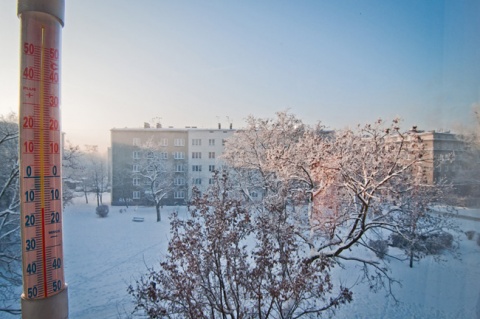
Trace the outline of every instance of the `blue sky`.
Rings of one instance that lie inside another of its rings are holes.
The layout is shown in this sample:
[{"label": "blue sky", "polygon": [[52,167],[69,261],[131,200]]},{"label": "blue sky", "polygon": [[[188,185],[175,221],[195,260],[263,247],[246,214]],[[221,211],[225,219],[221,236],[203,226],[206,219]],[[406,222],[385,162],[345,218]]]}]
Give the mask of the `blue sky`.
[{"label": "blue sky", "polygon": [[[472,105],[480,102],[480,0],[452,1],[369,0],[347,1],[252,1],[66,0],[66,18],[63,34],[62,69],[62,127],[73,144],[97,144],[104,148],[109,144],[111,127],[135,127],[159,117],[165,126],[186,126],[215,127],[218,120],[227,126],[227,116],[236,128],[243,127],[245,117],[251,114],[260,117],[273,117],[275,112],[288,109],[308,123],[321,122],[331,128],[339,128],[382,118],[403,117],[405,127],[416,125],[425,129],[452,129],[470,124]],[[2,0],[0,4],[0,36],[0,114],[18,110],[19,55],[19,20],[16,15],[16,0]]]}]

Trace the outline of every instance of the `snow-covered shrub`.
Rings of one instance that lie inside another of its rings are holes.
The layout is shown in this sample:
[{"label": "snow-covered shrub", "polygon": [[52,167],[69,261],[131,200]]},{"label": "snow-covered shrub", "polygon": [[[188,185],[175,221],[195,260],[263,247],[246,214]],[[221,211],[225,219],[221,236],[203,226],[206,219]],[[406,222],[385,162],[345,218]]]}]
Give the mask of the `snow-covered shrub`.
[{"label": "snow-covered shrub", "polygon": [[413,250],[420,253],[428,254],[438,254],[447,249],[452,248],[453,242],[453,237],[450,233],[444,232],[439,232],[428,235],[423,235],[415,237],[411,234],[407,233],[403,234],[393,234],[390,236],[391,244],[394,247],[405,249],[413,248]]},{"label": "snow-covered shrub", "polygon": [[97,207],[96,208],[96,214],[100,217],[106,217],[108,215],[109,209],[108,205],[101,205]]},{"label": "snow-covered shrub", "polygon": [[398,248],[407,248],[409,245],[409,241],[407,237],[406,236],[395,233],[394,233],[390,236],[391,246]]},{"label": "snow-covered shrub", "polygon": [[369,243],[370,248],[373,250],[378,258],[383,259],[388,252],[388,241],[384,240],[371,240]]},{"label": "snow-covered shrub", "polygon": [[449,233],[445,232],[441,232],[439,233],[433,234],[425,239],[425,245],[426,253],[429,254],[438,254],[442,252],[443,250],[451,248],[453,244],[453,236]]},{"label": "snow-covered shrub", "polygon": [[465,233],[466,235],[468,240],[473,240],[474,237],[476,232],[473,230],[469,230],[471,231],[466,231]]}]

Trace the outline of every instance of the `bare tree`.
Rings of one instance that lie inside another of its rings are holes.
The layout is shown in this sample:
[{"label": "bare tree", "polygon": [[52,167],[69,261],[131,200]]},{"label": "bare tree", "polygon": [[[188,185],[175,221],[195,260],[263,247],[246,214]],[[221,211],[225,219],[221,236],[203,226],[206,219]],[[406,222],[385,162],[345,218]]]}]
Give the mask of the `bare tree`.
[{"label": "bare tree", "polygon": [[415,260],[418,260],[427,255],[432,255],[439,257],[441,252],[448,250],[456,256],[456,236],[460,235],[460,230],[453,217],[454,209],[448,206],[442,206],[441,212],[435,212],[435,207],[431,204],[440,204],[448,200],[448,194],[452,192],[452,185],[440,182],[434,186],[423,183],[420,183],[408,190],[402,190],[409,196],[399,196],[394,206],[389,207],[395,220],[390,224],[395,225],[396,229],[391,231],[391,236],[392,246],[398,247],[404,249],[409,261],[409,265],[412,269]]},{"label": "bare tree", "polygon": [[14,114],[11,114],[6,117],[2,116],[0,119],[0,153],[2,160],[2,164],[0,168],[0,297],[0,312],[6,312],[14,314],[19,314],[18,303],[18,297],[15,293],[15,287],[21,286],[21,273],[19,272],[21,260],[19,226],[20,228],[19,199],[18,170],[18,120]]},{"label": "bare tree", "polygon": [[107,190],[108,180],[107,167],[105,158],[99,153],[97,145],[85,145],[86,150],[84,158],[84,166],[85,176],[83,179],[83,189],[86,201],[88,204],[88,196],[87,196],[89,192],[94,192],[96,197],[97,207],[103,204],[102,199],[103,193]]},{"label": "bare tree", "polygon": [[[389,289],[395,280],[391,275],[387,263],[381,260],[374,239],[398,235],[406,240],[405,252],[408,259],[420,258],[423,237],[428,236],[437,248],[441,236],[456,228],[444,221],[445,215],[436,215],[429,210],[444,201],[445,185],[427,184],[426,172],[434,160],[417,132],[401,132],[398,119],[387,125],[381,119],[372,124],[350,129],[327,131],[320,125],[309,127],[291,114],[280,112],[275,120],[249,118],[247,128],[236,133],[227,143],[224,159],[230,166],[232,178],[222,175],[208,195],[194,197],[191,219],[184,221],[174,215],[171,226],[172,235],[166,260],[160,264],[161,270],[152,270],[128,290],[136,299],[137,310],[142,310],[152,318],[165,317],[196,318],[289,318],[314,317],[352,300],[352,287],[335,286],[331,278],[331,267],[352,262],[362,266],[359,274],[374,289],[382,287]],[[260,199],[255,199],[253,192],[260,192]]]},{"label": "bare tree", "polygon": [[302,244],[291,225],[291,220],[282,212],[270,212],[266,214],[252,214],[243,206],[241,198],[234,190],[226,172],[220,173],[216,172],[214,178],[214,184],[207,193],[202,196],[195,188],[189,219],[183,220],[175,213],[172,218],[171,225],[172,238],[169,243],[168,253],[159,270],[152,269],[133,286],[129,286],[129,293],[134,297],[137,311],[142,311],[152,318],[287,318],[316,317],[321,313],[351,300],[351,293],[342,287],[338,293],[333,293],[329,273],[330,262],[325,259],[306,264],[304,253],[300,248]]},{"label": "bare tree", "polygon": [[127,209],[129,207],[129,203],[133,200],[132,195],[134,188],[134,186],[132,182],[134,174],[132,171],[132,163],[120,163],[121,167],[115,169],[116,174],[113,175],[112,178],[113,179],[112,184],[115,185],[115,190],[118,195],[117,196],[120,202],[122,202]]},{"label": "bare tree", "polygon": [[63,205],[65,206],[72,203],[72,201],[75,196],[75,189],[73,189],[67,185],[67,182],[71,182],[74,184],[81,179],[84,169],[82,163],[82,159],[83,155],[78,145],[74,145],[67,141],[67,145],[63,145],[62,164],[62,178],[64,183],[62,191]]},{"label": "bare tree", "polygon": [[164,199],[169,193],[172,194],[175,187],[174,179],[173,162],[167,160],[168,156],[167,150],[152,139],[148,139],[142,147],[143,151],[143,157],[135,162],[138,166],[138,171],[135,178],[135,182],[143,189],[143,193],[147,201],[155,206],[157,217],[157,222],[161,221],[161,207]]},{"label": "bare tree", "polygon": [[254,181],[243,180],[240,184],[255,187],[262,184],[263,192],[262,207],[275,207],[286,210],[287,205],[297,206],[295,212],[299,215],[295,225],[297,232],[309,247],[309,263],[319,259],[328,258],[336,262],[357,262],[363,265],[366,275],[372,268],[378,276],[366,276],[365,279],[375,278],[374,286],[394,281],[387,271],[386,266],[371,258],[359,256],[354,248],[365,247],[375,252],[375,248],[370,245],[371,239],[398,233],[412,242],[416,240],[406,225],[425,225],[423,229],[446,231],[451,223],[439,224],[439,220],[426,211],[432,205],[443,202],[441,186],[425,184],[425,169],[433,160],[433,155],[426,150],[422,140],[416,132],[403,133],[399,126],[399,120],[394,120],[389,126],[380,119],[374,123],[352,129],[325,131],[322,126],[308,127],[291,114],[280,112],[275,120],[249,118],[247,128],[237,133],[227,144],[225,159],[240,180],[248,170],[256,172]]}]

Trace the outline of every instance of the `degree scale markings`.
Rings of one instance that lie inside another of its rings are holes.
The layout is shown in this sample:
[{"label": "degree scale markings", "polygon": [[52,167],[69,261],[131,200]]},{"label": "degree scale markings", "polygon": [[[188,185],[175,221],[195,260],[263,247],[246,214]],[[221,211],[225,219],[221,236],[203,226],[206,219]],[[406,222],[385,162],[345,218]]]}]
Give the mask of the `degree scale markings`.
[{"label": "degree scale markings", "polygon": [[62,259],[63,255],[61,212],[62,208],[61,199],[61,160],[59,114],[59,60],[58,43],[52,34],[53,30],[50,24],[40,23],[36,25],[29,23],[30,36],[24,39],[22,46],[22,61],[20,126],[22,130],[21,139],[21,149],[22,203],[23,252],[24,258],[23,270],[24,274],[24,296],[28,299],[40,299],[47,298],[60,292],[65,288]]},{"label": "degree scale markings", "polygon": [[48,297],[47,276],[46,247],[45,215],[45,171],[44,164],[45,166],[44,150],[42,146],[45,145],[44,136],[44,129],[43,125],[44,121],[44,92],[46,88],[45,85],[45,72],[44,68],[45,64],[45,29],[46,28],[42,27],[41,32],[41,48],[40,52],[41,56],[40,61],[40,113],[39,111],[40,118],[39,133],[40,145],[39,149],[40,161],[40,206],[41,212],[42,234],[43,235],[42,242],[43,283],[46,298]]}]

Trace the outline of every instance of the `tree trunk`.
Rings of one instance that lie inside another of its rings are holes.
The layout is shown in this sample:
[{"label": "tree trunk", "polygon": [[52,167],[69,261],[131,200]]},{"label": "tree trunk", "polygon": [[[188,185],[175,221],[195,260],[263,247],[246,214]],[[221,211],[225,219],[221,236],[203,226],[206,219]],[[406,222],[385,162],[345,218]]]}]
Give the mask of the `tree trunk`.
[{"label": "tree trunk", "polygon": [[156,206],[157,220],[157,222],[160,222],[161,220],[160,206],[160,202],[159,202],[154,206]]},{"label": "tree trunk", "polygon": [[410,259],[409,264],[410,268],[413,268],[414,251],[413,245],[410,249]]}]

